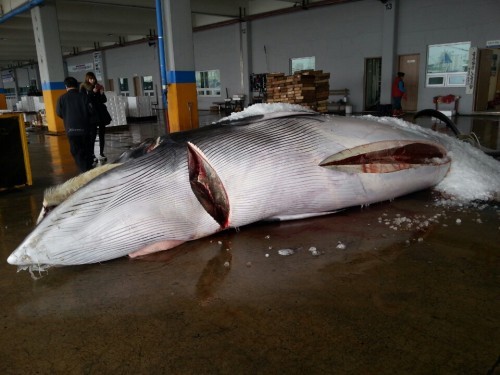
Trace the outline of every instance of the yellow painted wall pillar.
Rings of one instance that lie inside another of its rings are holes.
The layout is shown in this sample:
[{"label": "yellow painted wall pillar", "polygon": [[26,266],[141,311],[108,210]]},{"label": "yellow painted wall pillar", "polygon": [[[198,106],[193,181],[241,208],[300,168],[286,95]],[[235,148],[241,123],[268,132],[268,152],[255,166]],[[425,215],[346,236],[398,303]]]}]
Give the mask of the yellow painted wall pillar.
[{"label": "yellow painted wall pillar", "polygon": [[46,114],[46,118],[48,125],[48,131],[52,133],[61,133],[65,132],[63,120],[57,116],[56,111],[56,106],[58,98],[66,92],[66,90],[63,83],[63,89],[60,89],[60,84],[50,85],[46,85],[45,82],[42,86],[45,109]]},{"label": "yellow painted wall pillar", "polygon": [[3,79],[4,78],[0,77],[0,110],[2,110],[7,109],[6,92],[6,91],[3,85]]},{"label": "yellow painted wall pillar", "polygon": [[[0,93],[0,109],[7,109],[7,106],[6,95],[1,92]],[[0,91],[2,90],[1,88]]]},{"label": "yellow painted wall pillar", "polygon": [[167,50],[166,56],[167,64],[167,100],[169,127],[169,132],[174,132],[199,128],[198,106],[196,84],[196,79],[194,67],[194,50],[192,34],[191,5],[189,1],[165,0],[164,15],[163,19],[165,23]]},{"label": "yellow painted wall pillar", "polygon": [[3,85],[3,79],[4,78],[0,77],[0,110],[2,110],[7,109],[6,92],[6,91]]},{"label": "yellow painted wall pillar", "polygon": [[174,132],[183,131],[198,128],[199,122],[196,83],[194,82],[194,72],[168,72],[168,91],[167,95],[169,124],[169,131]]},{"label": "yellow painted wall pillar", "polygon": [[35,41],[37,52],[39,70],[41,79],[46,116],[49,131],[53,133],[60,133],[64,132],[64,126],[62,120],[56,115],[55,111],[57,100],[62,94],[66,92],[64,84],[64,69],[59,32],[55,0],[45,0],[41,6],[37,6],[31,9],[31,15],[35,37]]}]

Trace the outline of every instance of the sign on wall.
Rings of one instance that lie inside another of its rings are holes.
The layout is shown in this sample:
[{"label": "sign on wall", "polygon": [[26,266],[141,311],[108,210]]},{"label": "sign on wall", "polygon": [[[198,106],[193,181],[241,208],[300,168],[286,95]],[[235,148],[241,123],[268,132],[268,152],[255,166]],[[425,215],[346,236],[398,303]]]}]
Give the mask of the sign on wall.
[{"label": "sign on wall", "polygon": [[5,72],[2,72],[1,77],[3,83],[14,82],[14,78],[13,74],[9,71]]},{"label": "sign on wall", "polygon": [[293,74],[298,71],[303,70],[314,70],[315,68],[315,56],[310,57],[290,58],[290,73]]},{"label": "sign on wall", "polygon": [[97,81],[102,82],[103,80],[103,68],[102,64],[103,64],[102,52],[98,51],[93,53],[94,67],[95,67],[94,72],[95,75],[97,79]]},{"label": "sign on wall", "polygon": [[496,48],[500,47],[500,39],[496,40],[492,40],[486,41],[486,47],[489,48]]},{"label": "sign on wall", "polygon": [[432,45],[428,45],[428,50],[426,72],[426,87],[447,87],[449,86],[462,87],[466,86],[466,81],[467,69],[469,62],[470,42],[460,42],[456,43],[452,43]]},{"label": "sign on wall", "polygon": [[472,94],[474,90],[477,61],[478,49],[477,47],[471,47],[469,51],[469,58],[467,70],[466,83],[466,88],[465,93],[468,94]]},{"label": "sign on wall", "polygon": [[68,67],[68,72],[73,73],[85,71],[92,71],[92,70],[94,66],[92,63],[86,63],[82,64],[70,65]]}]

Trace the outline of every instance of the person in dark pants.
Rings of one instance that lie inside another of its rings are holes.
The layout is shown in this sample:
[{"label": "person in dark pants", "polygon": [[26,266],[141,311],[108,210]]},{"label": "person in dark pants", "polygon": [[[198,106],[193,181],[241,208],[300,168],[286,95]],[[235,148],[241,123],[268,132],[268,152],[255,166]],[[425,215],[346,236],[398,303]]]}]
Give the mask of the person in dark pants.
[{"label": "person in dark pants", "polygon": [[401,103],[402,99],[406,99],[406,90],[403,79],[406,73],[403,72],[398,72],[393,82],[392,87],[392,95],[393,117],[399,117],[405,114],[402,109],[402,105]]},{"label": "person in dark pants", "polygon": [[[86,72],[85,81],[81,84],[80,89],[81,93],[86,93],[88,98],[94,109],[94,112],[91,116],[91,126],[92,152],[98,132],[99,136],[99,145],[100,153],[99,158],[103,161],[108,160],[104,154],[105,140],[105,125],[101,115],[102,114],[104,103],[108,101],[104,92],[104,87],[97,82],[97,78],[93,72]],[[97,164],[97,158],[93,155],[94,164]]]},{"label": "person in dark pants", "polygon": [[89,153],[90,123],[90,117],[89,104],[87,96],[79,92],[77,80],[73,77],[67,77],[64,81],[67,92],[57,99],[56,110],[57,115],[63,119],[65,129],[70,145],[70,151],[80,171],[85,172],[92,169],[92,154]]}]

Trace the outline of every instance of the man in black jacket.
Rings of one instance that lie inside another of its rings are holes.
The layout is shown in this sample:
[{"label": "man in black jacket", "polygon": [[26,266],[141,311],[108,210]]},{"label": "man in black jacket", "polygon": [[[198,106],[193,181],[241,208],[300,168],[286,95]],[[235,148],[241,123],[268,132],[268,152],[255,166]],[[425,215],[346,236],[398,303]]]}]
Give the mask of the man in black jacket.
[{"label": "man in black jacket", "polygon": [[92,169],[92,154],[89,147],[90,131],[90,116],[87,96],[79,92],[78,87],[78,83],[76,79],[72,77],[67,77],[64,81],[67,92],[60,97],[57,102],[56,109],[57,115],[63,119],[66,133],[69,141],[71,153],[77,165],[81,172],[85,172]]}]

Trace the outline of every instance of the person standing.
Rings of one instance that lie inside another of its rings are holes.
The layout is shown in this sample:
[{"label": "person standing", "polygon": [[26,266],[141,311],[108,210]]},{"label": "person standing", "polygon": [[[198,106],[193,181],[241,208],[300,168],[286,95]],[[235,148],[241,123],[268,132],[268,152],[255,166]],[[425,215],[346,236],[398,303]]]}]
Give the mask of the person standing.
[{"label": "person standing", "polygon": [[406,90],[403,79],[406,73],[403,72],[398,72],[393,82],[392,87],[392,101],[393,111],[392,113],[394,117],[399,117],[403,115],[402,105],[401,102],[403,98],[406,99]]},{"label": "person standing", "polygon": [[88,98],[79,92],[77,80],[73,77],[66,77],[64,81],[67,92],[58,98],[56,105],[56,112],[59,117],[63,119],[65,130],[69,141],[70,151],[80,171],[85,172],[92,169],[92,161],[88,148],[88,140],[90,132],[90,116]]},{"label": "person standing", "polygon": [[93,72],[86,72],[85,81],[81,84],[80,89],[81,93],[86,93],[94,111],[91,115],[91,135],[90,139],[91,145],[91,151],[93,155],[93,163],[97,164],[98,161],[94,153],[94,146],[98,133],[99,135],[99,147],[100,153],[99,155],[102,162],[108,160],[104,154],[105,142],[105,124],[102,117],[103,112],[107,110],[104,103],[106,103],[107,99],[104,91],[104,87],[97,82],[97,78]]}]

